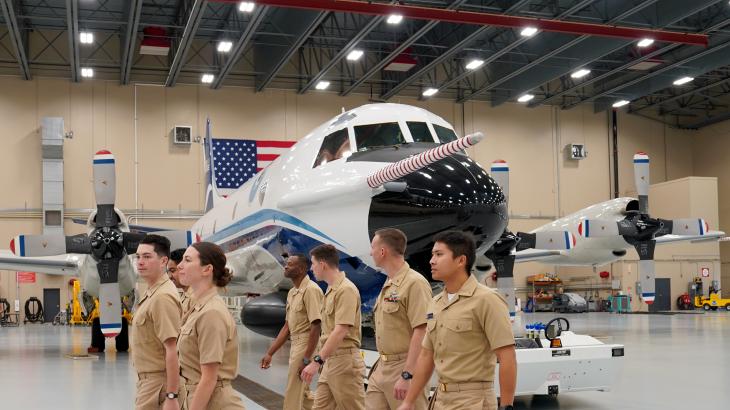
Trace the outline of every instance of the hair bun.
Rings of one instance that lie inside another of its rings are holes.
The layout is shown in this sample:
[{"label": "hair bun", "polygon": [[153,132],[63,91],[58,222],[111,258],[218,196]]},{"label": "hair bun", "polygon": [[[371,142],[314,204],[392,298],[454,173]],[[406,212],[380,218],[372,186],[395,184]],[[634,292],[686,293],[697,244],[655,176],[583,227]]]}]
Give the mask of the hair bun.
[{"label": "hair bun", "polygon": [[216,275],[216,281],[215,285],[218,287],[224,287],[229,284],[233,276],[233,272],[227,267],[225,267],[220,275]]}]

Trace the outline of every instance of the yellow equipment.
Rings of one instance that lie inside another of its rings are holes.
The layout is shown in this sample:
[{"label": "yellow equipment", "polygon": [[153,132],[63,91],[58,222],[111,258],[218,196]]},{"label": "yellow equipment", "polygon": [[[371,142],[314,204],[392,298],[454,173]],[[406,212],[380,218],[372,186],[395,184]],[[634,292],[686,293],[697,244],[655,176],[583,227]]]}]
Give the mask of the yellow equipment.
[{"label": "yellow equipment", "polygon": [[706,311],[711,310],[716,310],[719,308],[723,308],[730,311],[730,299],[722,299],[719,293],[714,292],[708,297],[701,295],[696,296],[694,301],[695,307],[702,308]]}]

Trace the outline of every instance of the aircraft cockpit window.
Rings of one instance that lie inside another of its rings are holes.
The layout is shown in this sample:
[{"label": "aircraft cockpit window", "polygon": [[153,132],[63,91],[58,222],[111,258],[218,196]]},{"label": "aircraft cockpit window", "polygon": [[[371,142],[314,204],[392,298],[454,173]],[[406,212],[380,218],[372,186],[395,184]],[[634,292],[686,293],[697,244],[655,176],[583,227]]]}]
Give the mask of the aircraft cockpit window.
[{"label": "aircraft cockpit window", "polygon": [[391,123],[384,123],[364,125],[354,127],[357,148],[358,152],[380,147],[397,145],[407,143],[397,122]]},{"label": "aircraft cockpit window", "polygon": [[454,141],[458,138],[457,137],[454,131],[448,128],[434,124],[433,126],[439,139],[441,143],[446,143]]},{"label": "aircraft cockpit window", "polygon": [[316,158],[313,168],[341,158],[348,157],[352,152],[350,147],[350,143],[348,135],[347,128],[343,128],[325,137],[319,152]]},{"label": "aircraft cockpit window", "polygon": [[413,138],[413,142],[428,142],[432,143],[435,142],[433,137],[425,122],[407,122],[407,125]]}]

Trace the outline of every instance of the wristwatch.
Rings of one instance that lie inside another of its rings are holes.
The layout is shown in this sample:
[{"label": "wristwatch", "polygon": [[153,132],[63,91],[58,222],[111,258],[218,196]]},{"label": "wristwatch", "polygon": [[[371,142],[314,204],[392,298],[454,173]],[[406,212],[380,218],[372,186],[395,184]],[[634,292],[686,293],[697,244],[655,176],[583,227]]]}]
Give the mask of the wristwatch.
[{"label": "wristwatch", "polygon": [[302,359],[304,366],[310,365],[311,361],[309,358],[305,357]]},{"label": "wristwatch", "polygon": [[413,376],[410,372],[406,371],[404,371],[401,373],[401,377],[405,380],[410,380],[414,377]]},{"label": "wristwatch", "polygon": [[325,362],[321,357],[320,355],[316,355],[312,358],[312,362],[313,361],[323,366]]},{"label": "wristwatch", "polygon": [[179,395],[178,393],[171,392],[167,392],[166,394],[166,398],[169,399],[176,399],[180,396]]}]

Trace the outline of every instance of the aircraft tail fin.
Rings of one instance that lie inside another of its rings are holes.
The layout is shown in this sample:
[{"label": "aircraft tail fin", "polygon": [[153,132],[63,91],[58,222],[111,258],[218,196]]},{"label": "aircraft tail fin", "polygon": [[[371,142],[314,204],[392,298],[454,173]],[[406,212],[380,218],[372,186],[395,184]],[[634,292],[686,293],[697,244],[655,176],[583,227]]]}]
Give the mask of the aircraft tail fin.
[{"label": "aircraft tail fin", "polygon": [[205,175],[206,185],[205,193],[206,197],[204,210],[207,212],[219,203],[223,198],[218,192],[215,177],[215,160],[213,154],[213,145],[210,118],[206,118],[206,133],[204,141],[204,152],[205,160],[204,162],[206,171]]}]

